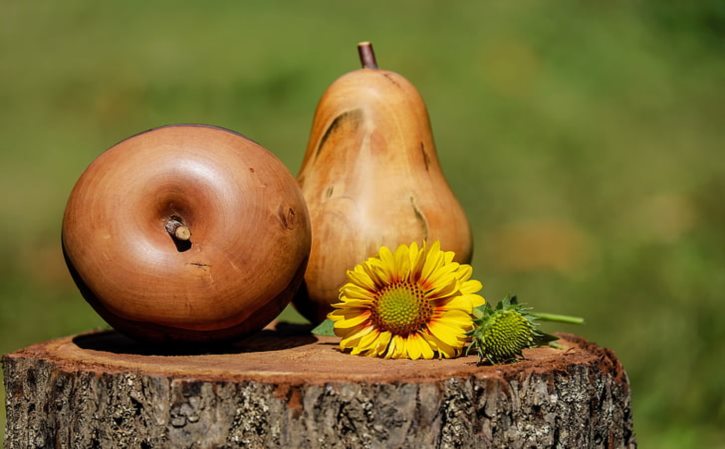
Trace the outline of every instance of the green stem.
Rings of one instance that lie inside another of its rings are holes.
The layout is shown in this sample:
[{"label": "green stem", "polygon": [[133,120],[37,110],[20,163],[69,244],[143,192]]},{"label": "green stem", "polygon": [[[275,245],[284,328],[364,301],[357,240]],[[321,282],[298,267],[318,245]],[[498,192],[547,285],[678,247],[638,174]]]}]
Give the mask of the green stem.
[{"label": "green stem", "polygon": [[570,324],[584,324],[584,319],[580,317],[571,316],[546,313],[532,313],[533,316],[542,321],[556,322]]}]

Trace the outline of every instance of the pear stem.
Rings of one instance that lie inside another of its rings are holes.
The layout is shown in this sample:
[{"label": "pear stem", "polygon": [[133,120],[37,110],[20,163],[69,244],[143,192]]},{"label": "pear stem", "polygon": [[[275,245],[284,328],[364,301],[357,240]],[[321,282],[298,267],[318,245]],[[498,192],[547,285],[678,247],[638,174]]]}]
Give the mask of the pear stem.
[{"label": "pear stem", "polygon": [[357,44],[358,52],[363,69],[378,69],[378,67],[375,55],[373,48],[372,43],[368,41],[364,41]]},{"label": "pear stem", "polygon": [[545,313],[532,313],[536,318],[542,321],[555,322],[570,324],[583,324],[585,319],[579,317],[564,315]]},{"label": "pear stem", "polygon": [[171,237],[179,241],[189,241],[191,234],[190,229],[180,221],[173,217],[168,219],[164,227]]}]

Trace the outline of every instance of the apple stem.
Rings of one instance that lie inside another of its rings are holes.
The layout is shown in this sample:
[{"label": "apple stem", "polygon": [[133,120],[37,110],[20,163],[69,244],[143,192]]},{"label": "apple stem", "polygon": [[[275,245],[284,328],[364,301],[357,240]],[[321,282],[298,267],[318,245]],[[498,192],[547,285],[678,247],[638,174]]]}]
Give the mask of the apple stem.
[{"label": "apple stem", "polygon": [[179,220],[176,218],[172,217],[167,220],[165,225],[165,229],[171,236],[173,238],[180,241],[189,241],[191,234],[190,229]]},{"label": "apple stem", "polygon": [[372,45],[372,43],[368,41],[364,41],[357,44],[358,52],[360,59],[363,68],[370,69],[378,69],[378,67],[374,51]]}]

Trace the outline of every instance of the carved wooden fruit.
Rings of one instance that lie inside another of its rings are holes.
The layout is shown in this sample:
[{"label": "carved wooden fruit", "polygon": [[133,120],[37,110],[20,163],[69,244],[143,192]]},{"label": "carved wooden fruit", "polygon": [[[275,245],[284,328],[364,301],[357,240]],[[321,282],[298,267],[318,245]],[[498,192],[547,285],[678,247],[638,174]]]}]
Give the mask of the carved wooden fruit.
[{"label": "carved wooden fruit", "polygon": [[301,282],[310,249],[310,227],[306,206],[295,179],[277,158],[259,145],[233,132],[209,126],[181,125],[160,128],[137,135],[121,142],[99,156],[80,177],[70,196],[63,221],[62,244],[68,267],[84,297],[105,320],[118,330],[139,339],[157,342],[176,341],[200,342],[232,339],[261,329],[287,305]]},{"label": "carved wooden fruit", "polygon": [[371,44],[366,42],[358,45],[363,68],[349,73],[336,80],[325,92],[317,107],[307,148],[298,178],[309,209],[313,232],[312,250],[305,278],[306,290],[295,298],[295,305],[301,313],[314,322],[321,321],[331,309],[330,304],[338,301],[338,289],[345,281],[345,272],[377,251],[382,244],[393,248],[402,243],[440,240],[443,249],[455,251],[458,262],[469,262],[472,253],[471,233],[465,214],[452,192],[440,168],[425,105],[416,88],[399,74],[377,68]]}]

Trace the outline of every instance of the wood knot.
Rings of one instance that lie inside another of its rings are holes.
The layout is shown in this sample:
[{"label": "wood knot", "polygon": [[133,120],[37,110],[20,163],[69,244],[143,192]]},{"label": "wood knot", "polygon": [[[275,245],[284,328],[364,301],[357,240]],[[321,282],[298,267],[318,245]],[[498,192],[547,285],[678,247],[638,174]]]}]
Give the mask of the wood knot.
[{"label": "wood knot", "polygon": [[297,220],[295,211],[293,208],[289,207],[280,206],[278,210],[278,217],[283,227],[290,230],[295,229]]}]

